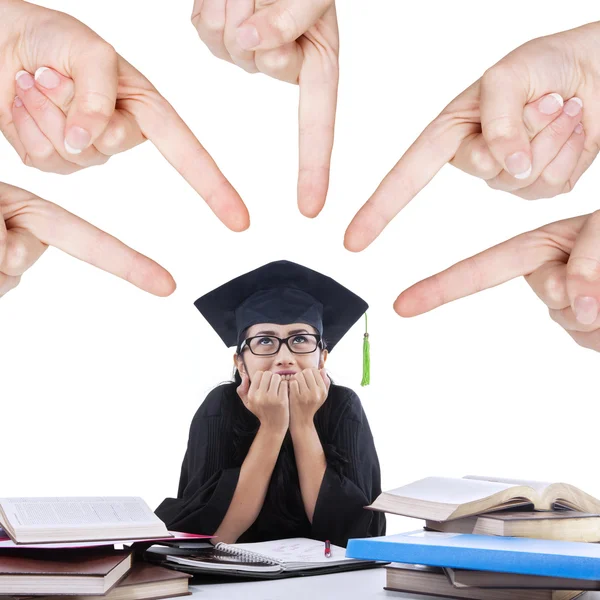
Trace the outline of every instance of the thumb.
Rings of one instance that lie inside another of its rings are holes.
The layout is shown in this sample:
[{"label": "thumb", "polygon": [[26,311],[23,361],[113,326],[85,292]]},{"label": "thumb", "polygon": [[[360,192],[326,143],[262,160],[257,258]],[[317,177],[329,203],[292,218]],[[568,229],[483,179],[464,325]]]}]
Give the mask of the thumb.
[{"label": "thumb", "polygon": [[566,283],[567,291],[571,307],[576,318],[581,324],[588,325],[593,324],[598,318],[600,311],[600,211],[596,211],[587,218],[576,240],[567,265]]},{"label": "thumb", "polygon": [[517,179],[527,179],[531,174],[532,162],[529,136],[523,120],[523,110],[528,101],[526,87],[522,78],[518,76],[518,66],[502,61],[487,71],[482,78],[480,104],[482,134],[492,154],[499,164],[510,174]]},{"label": "thumb", "polygon": [[85,51],[75,47],[76,55],[71,67],[70,76],[74,81],[74,97],[68,112],[65,131],[65,149],[72,154],[78,154],[92,144],[106,128],[115,109],[117,95],[118,75],[118,55],[110,45],[99,39],[90,41],[88,37],[86,44]]},{"label": "thumb", "polygon": [[304,34],[326,11],[333,4],[333,0],[280,0],[263,9],[259,10],[239,27],[236,33],[237,42],[245,51],[273,49],[294,41]]}]

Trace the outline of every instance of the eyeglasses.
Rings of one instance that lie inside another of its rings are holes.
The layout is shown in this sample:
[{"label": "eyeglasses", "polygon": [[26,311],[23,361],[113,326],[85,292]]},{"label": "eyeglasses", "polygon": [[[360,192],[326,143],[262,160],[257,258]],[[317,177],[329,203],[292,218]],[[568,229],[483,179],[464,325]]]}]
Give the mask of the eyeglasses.
[{"label": "eyeglasses", "polygon": [[242,344],[239,351],[240,353],[247,348],[255,355],[264,356],[269,356],[276,355],[279,351],[283,342],[293,354],[309,354],[315,351],[321,344],[321,336],[314,334],[296,334],[285,338],[280,338],[273,336],[258,336],[247,338]]}]

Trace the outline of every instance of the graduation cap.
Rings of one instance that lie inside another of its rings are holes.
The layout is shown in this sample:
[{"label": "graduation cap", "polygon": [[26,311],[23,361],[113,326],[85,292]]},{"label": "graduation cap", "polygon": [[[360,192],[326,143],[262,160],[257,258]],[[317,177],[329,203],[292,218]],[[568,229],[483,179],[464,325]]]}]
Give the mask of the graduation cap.
[{"label": "graduation cap", "polygon": [[[228,347],[241,345],[246,331],[251,326],[260,323],[288,324],[305,323],[314,327],[322,338],[328,351],[332,351],[339,341],[367,310],[368,304],[358,296],[331,278],[299,264],[288,261],[276,261],[244,274],[224,284],[196,300],[194,304]],[[363,347],[363,380],[360,385],[367,385],[370,379],[369,334],[365,332]]]}]

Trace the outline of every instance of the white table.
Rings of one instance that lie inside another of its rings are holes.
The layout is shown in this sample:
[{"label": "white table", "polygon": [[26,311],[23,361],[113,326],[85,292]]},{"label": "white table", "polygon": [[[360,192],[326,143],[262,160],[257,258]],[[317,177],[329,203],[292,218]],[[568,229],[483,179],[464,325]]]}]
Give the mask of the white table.
[{"label": "white table", "polygon": [[298,577],[275,580],[258,580],[249,582],[227,583],[190,586],[193,596],[189,599],[196,598],[211,600],[335,600],[342,598],[351,600],[355,599],[384,598],[408,598],[408,596],[383,590],[385,579],[385,568],[379,568],[316,576]]},{"label": "white table", "polygon": [[[358,571],[353,571],[334,574],[266,581],[262,580],[246,582],[189,586],[194,598],[209,600],[337,600],[355,600],[386,598],[425,600],[440,600],[440,597],[425,596],[387,591],[383,589],[385,582],[385,568]],[[583,598],[587,600],[600,600],[600,592],[588,592]]]}]

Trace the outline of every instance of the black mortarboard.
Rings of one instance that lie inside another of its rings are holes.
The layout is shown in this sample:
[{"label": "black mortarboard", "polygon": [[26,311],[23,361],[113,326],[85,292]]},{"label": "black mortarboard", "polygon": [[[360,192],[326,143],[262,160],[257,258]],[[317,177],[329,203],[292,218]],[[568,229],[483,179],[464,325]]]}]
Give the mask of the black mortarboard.
[{"label": "black mortarboard", "polygon": [[305,323],[314,326],[325,342],[327,349],[331,351],[345,334],[367,310],[368,304],[355,294],[329,277],[301,265],[287,261],[275,261],[238,277],[197,299],[195,305],[228,347],[239,345],[247,328],[258,323],[271,323],[280,324]]}]

